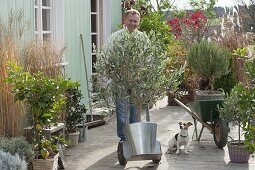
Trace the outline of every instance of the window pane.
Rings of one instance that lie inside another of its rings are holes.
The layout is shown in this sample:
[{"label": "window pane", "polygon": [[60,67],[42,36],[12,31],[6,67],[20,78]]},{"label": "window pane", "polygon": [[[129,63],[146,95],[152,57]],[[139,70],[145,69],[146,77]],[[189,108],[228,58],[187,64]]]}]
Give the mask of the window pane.
[{"label": "window pane", "polygon": [[91,12],[97,12],[97,0],[91,0]]},{"label": "window pane", "polygon": [[95,32],[93,33],[97,32],[97,16],[92,14],[91,17],[91,32]]},{"label": "window pane", "polygon": [[96,53],[97,49],[97,44],[98,46],[97,39],[97,35],[92,35],[92,53]]},{"label": "window pane", "polygon": [[92,73],[95,73],[96,71],[95,67],[94,66],[96,63],[96,55],[92,55]]},{"label": "window pane", "polygon": [[38,0],[34,0],[35,7],[36,6],[38,6]]},{"label": "window pane", "polygon": [[42,20],[43,24],[42,22],[43,26],[43,31],[50,31],[50,10],[48,9],[42,9]]},{"label": "window pane", "polygon": [[43,34],[43,41],[51,41],[51,34],[49,33],[47,34]]},{"label": "window pane", "polygon": [[38,31],[38,18],[37,20],[38,16],[38,10],[39,9],[35,8],[35,31]]},{"label": "window pane", "polygon": [[40,40],[39,39],[39,36],[36,32],[35,37],[36,41]]},{"label": "window pane", "polygon": [[50,0],[42,0],[42,6],[45,6],[50,7]]}]

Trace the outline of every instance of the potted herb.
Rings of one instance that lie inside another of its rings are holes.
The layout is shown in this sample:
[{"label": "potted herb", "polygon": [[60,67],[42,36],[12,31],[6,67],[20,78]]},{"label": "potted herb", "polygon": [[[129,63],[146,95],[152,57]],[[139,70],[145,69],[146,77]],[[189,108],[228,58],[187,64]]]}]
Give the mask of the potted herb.
[{"label": "potted herb", "polygon": [[72,143],[71,146],[74,146],[78,144],[79,139],[80,131],[77,131],[77,125],[82,123],[83,125],[85,120],[85,115],[87,110],[84,104],[81,103],[82,95],[81,91],[78,89],[78,85],[79,87],[81,85],[77,83],[77,87],[71,88],[66,91],[66,114],[66,124],[67,140],[68,138],[71,142]]},{"label": "potted herb", "polygon": [[224,48],[220,47],[216,44],[205,41],[193,43],[189,50],[187,57],[188,64],[193,72],[198,76],[203,85],[200,86],[200,90],[195,91],[194,102],[190,105],[192,109],[198,114],[202,121],[211,123],[214,129],[214,140],[216,144],[219,148],[223,148],[227,142],[227,129],[225,123],[219,119],[219,113],[217,109],[217,106],[221,105],[224,99],[224,92],[214,90],[213,85],[215,78],[218,78],[225,74],[227,74],[229,70],[229,60],[231,56],[231,52]]},{"label": "potted herb", "polygon": [[203,86],[204,87],[200,86],[201,89],[206,90],[212,91],[213,90],[213,85],[215,78],[218,78],[228,73],[229,71],[229,60],[231,56],[231,52],[228,50],[224,48],[218,46],[217,44],[208,42],[207,41],[203,41],[199,43],[193,43],[190,49],[189,50],[187,57],[188,64],[191,68],[198,76],[200,80],[204,82]]},{"label": "potted herb", "polygon": [[[40,72],[33,74],[24,71],[22,67],[20,67],[13,63],[8,63],[8,75],[7,82],[13,85],[12,93],[15,95],[15,99],[21,101],[25,102],[28,106],[33,118],[33,126],[34,136],[33,147],[35,154],[35,158],[33,164],[34,169],[43,165],[49,165],[51,169],[57,165],[58,155],[57,141],[53,138],[47,139],[43,133],[43,130],[49,128],[53,125],[57,123],[58,112],[61,107],[65,104],[65,91],[75,85],[72,81],[61,78],[56,79],[52,79],[46,76]],[[48,163],[44,162],[47,161]]]}]

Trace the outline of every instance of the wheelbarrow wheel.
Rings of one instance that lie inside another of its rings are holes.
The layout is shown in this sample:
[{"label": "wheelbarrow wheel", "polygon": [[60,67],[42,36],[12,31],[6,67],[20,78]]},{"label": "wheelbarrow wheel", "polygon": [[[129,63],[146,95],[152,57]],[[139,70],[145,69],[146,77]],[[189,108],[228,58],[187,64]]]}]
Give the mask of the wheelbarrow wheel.
[{"label": "wheelbarrow wheel", "polygon": [[118,145],[117,154],[118,152],[118,158],[119,164],[125,166],[127,163],[127,161],[124,156],[123,149],[123,145],[124,143],[123,142],[119,142]]},{"label": "wheelbarrow wheel", "polygon": [[153,163],[159,163],[161,161],[161,157],[160,159],[152,160]]},{"label": "wheelbarrow wheel", "polygon": [[227,123],[222,120],[223,119],[217,118],[214,123],[214,129],[213,133],[214,141],[216,145],[218,148],[222,148],[226,146],[227,142],[228,132],[228,127]]}]

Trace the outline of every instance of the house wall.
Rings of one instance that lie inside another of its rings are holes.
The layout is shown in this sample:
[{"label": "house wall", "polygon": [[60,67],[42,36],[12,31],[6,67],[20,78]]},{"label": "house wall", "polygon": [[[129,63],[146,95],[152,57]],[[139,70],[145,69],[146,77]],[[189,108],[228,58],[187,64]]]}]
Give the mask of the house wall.
[{"label": "house wall", "polygon": [[85,56],[86,58],[86,66],[88,73],[88,77],[92,76],[91,75],[91,47],[90,24],[90,0],[65,0],[64,7],[65,5],[64,16],[64,37],[67,48],[65,52],[65,61],[69,63],[65,68],[66,76],[71,78],[73,80],[78,80],[81,84],[81,90],[84,95],[83,103],[88,104],[88,95],[87,90],[84,60],[83,54],[83,50],[81,44],[80,33],[83,38]]},{"label": "house wall", "polygon": [[34,35],[34,22],[33,24],[34,18],[34,6],[33,1],[25,0],[0,0],[0,17],[3,22],[7,24],[8,23],[8,19],[11,12],[11,11],[14,13],[18,13],[19,11],[23,11],[23,15],[22,22],[28,24],[28,28],[26,29],[24,33],[26,36],[25,35],[26,40],[27,40],[31,39]]},{"label": "house wall", "polygon": [[[86,57],[86,65],[88,76],[89,82],[92,74],[91,48],[92,50],[91,41],[91,37],[90,6],[91,8],[90,0],[65,0],[65,4],[64,21],[65,28],[64,33],[65,41],[67,45],[67,49],[65,53],[65,61],[69,63],[65,68],[67,77],[71,77],[72,80],[77,80],[81,82],[81,90],[84,95],[83,101],[88,107],[88,94],[85,71],[84,61],[83,54],[83,50],[81,46],[80,33],[83,37],[84,48],[84,52]],[[104,7],[104,15],[108,20],[111,24],[104,25],[103,32],[104,41],[109,37],[111,33],[119,29],[118,26],[121,22],[121,0],[103,0]],[[88,86],[91,86],[90,82]]]},{"label": "house wall", "polygon": [[114,32],[120,29],[121,22],[122,18],[120,17],[122,17],[121,0],[111,0],[111,22],[112,20],[111,24],[111,28],[112,32]]},{"label": "house wall", "polygon": [[[80,81],[81,85],[81,89],[84,96],[83,102],[88,106],[88,101],[87,85],[85,73],[85,67],[84,63],[83,50],[81,44],[80,33],[83,37],[84,51],[86,59],[86,66],[88,73],[88,78],[89,80],[92,74],[91,43],[91,35],[90,12],[90,6],[91,8],[90,0],[54,0],[54,2],[59,1],[63,1],[63,6],[58,8],[54,13],[58,14],[54,20],[58,20],[62,18],[59,15],[63,15],[63,22],[56,26],[64,26],[63,35],[62,39],[67,47],[64,56],[64,60],[69,63],[65,67],[65,71],[66,77],[71,79]],[[23,22],[29,22],[29,27],[26,31],[26,37],[30,39],[34,37],[34,0],[0,0],[0,16],[2,20],[6,21],[8,20],[8,16],[11,10],[16,11],[23,10],[24,13]],[[121,22],[121,0],[101,0],[104,5],[103,11],[103,15],[106,20],[102,22],[108,24],[103,24],[103,30],[101,35],[104,43],[113,31],[114,32],[120,28],[118,26]],[[54,32],[58,37],[62,34],[55,28]],[[63,12],[59,8],[64,8]]]}]

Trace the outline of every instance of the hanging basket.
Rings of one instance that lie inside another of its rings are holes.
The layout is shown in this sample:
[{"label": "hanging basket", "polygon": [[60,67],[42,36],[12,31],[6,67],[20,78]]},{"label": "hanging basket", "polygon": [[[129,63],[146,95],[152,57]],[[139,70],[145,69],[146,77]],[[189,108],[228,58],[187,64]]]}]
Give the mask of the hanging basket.
[{"label": "hanging basket", "polygon": [[229,154],[229,155],[231,162],[236,163],[247,163],[249,161],[250,155],[250,151],[247,150],[244,145],[243,141],[241,141],[241,145],[238,145],[238,140],[232,140],[227,143]]},{"label": "hanging basket", "polygon": [[57,170],[58,168],[58,161],[59,153],[57,154],[52,158],[48,159],[34,159],[32,163],[33,165],[33,170]]}]

